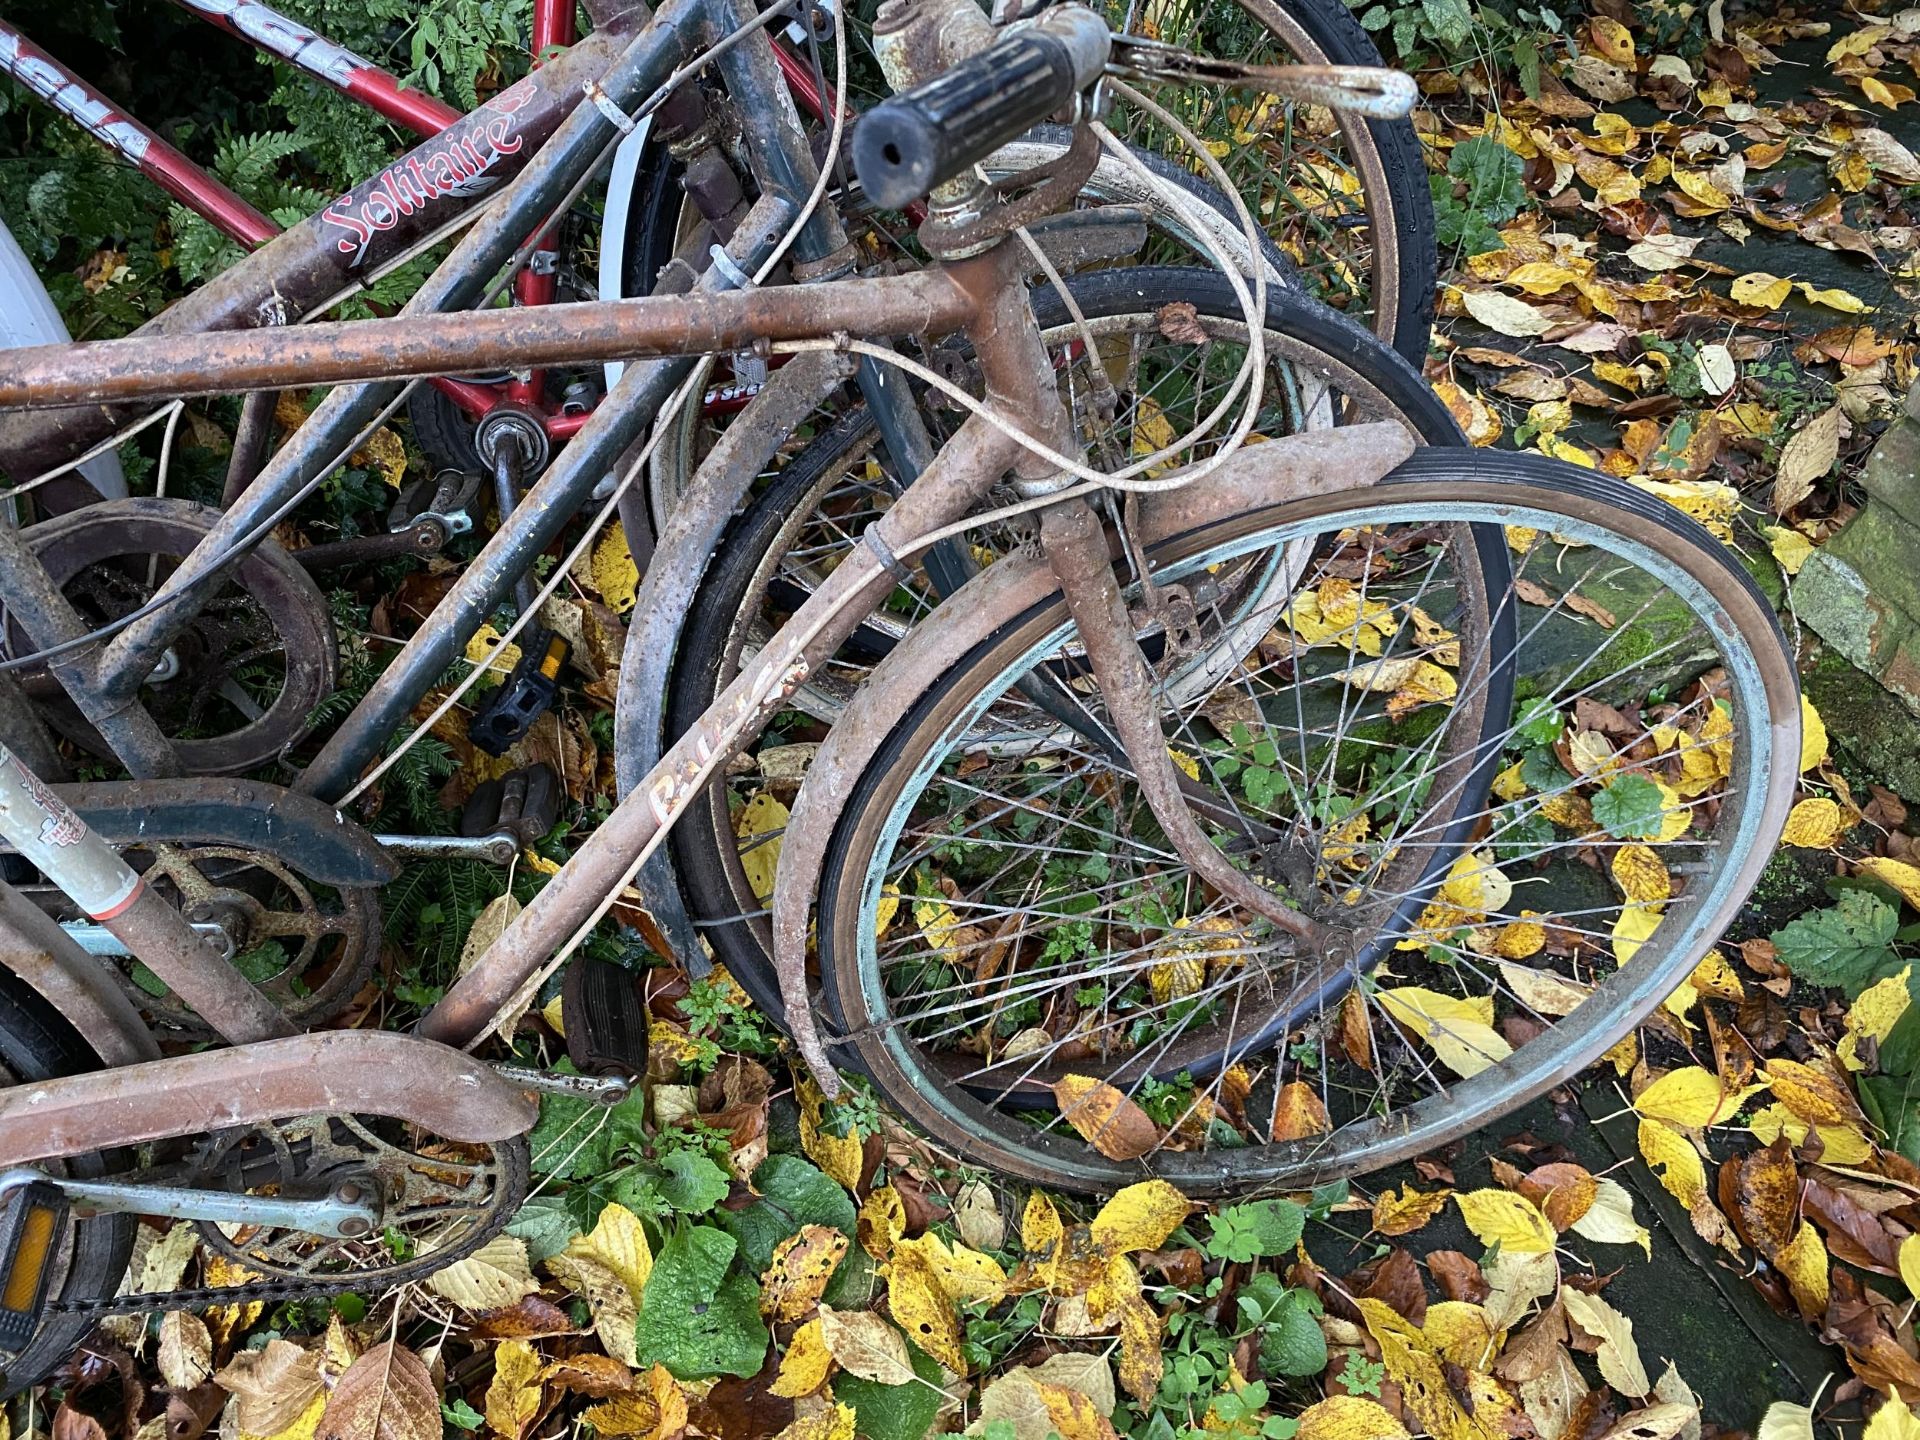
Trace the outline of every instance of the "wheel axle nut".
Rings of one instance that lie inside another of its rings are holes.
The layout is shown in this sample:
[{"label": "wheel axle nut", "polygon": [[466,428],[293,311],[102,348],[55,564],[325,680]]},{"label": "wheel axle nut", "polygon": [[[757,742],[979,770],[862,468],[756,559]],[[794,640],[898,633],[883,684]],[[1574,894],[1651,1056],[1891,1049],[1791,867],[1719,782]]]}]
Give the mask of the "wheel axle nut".
[{"label": "wheel axle nut", "polygon": [[371,1229],[371,1225],[364,1217],[356,1216],[351,1216],[342,1220],[337,1228],[342,1236],[349,1238],[355,1238],[366,1235]]}]

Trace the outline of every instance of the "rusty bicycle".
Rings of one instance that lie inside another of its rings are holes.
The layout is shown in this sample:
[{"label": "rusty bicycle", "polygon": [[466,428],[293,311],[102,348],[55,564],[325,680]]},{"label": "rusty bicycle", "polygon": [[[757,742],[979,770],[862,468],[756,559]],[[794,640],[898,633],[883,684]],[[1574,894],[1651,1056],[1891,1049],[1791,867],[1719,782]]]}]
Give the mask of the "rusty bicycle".
[{"label": "rusty bicycle", "polygon": [[[700,711],[412,1033],[304,1033],[14,753],[0,767],[0,832],[231,1045],[162,1058],[144,1017],[67,933],[3,890],[0,1256],[17,1385],[95,1313],[382,1285],[466,1254],[504,1224],[524,1193],[531,1090],[618,1093],[623,1085],[487,1065],[469,1053],[541,992],[734,757],[810,684],[840,694],[772,858],[765,944],[783,1026],[827,1095],[856,1070],[957,1160],[1093,1191],[1158,1173],[1197,1193],[1292,1187],[1390,1164],[1487,1122],[1594,1061],[1690,973],[1752,887],[1791,802],[1799,753],[1797,680],[1772,612],[1732,555],[1697,523],[1632,484],[1539,457],[1463,449],[1404,361],[1358,326],[1253,273],[1081,268],[1132,253],[1139,212],[1074,204],[1093,155],[1128,153],[1100,116],[1111,93],[1183,131],[1135,82],[1194,75],[1381,110],[1407,103],[1406,81],[1375,72],[1242,70],[1114,35],[1092,10],[1061,4],[997,25],[962,0],[889,0],[874,31],[897,92],[853,128],[853,166],[878,204],[927,197],[925,268],[772,286],[770,257],[804,236],[809,265],[841,249],[818,167],[796,123],[753,132],[763,192],[692,294],[517,311],[429,314],[460,278],[502,265],[557,194],[542,156],[500,193],[403,318],[15,351],[0,366],[0,406],[48,409],[334,382],[292,464],[321,465],[418,375],[617,358],[625,375],[566,452],[621,475],[598,514],[604,524],[689,397],[694,356],[787,357],[697,468],[661,551],[720,535],[797,422],[869,365],[927,463],[839,509],[833,495],[864,454],[830,425],[777,506],[840,523],[830,553],[783,535],[746,566],[773,512],[748,506],[713,578],[727,638]],[[713,0],[678,0],[643,28],[549,145],[580,156],[714,51],[725,80],[781,114],[759,18]],[[269,544],[232,511],[146,603],[90,635],[71,617],[32,636],[81,688],[143,650],[225,568]],[[115,1297],[118,1214],[180,1215],[262,1280],[159,1297]],[[468,570],[368,697],[399,729],[476,601],[545,504],[540,485]],[[295,788],[333,802],[378,774],[377,747],[336,733]],[[1073,126],[1067,151],[1030,174],[996,177],[987,159],[1048,117]],[[985,534],[972,577],[923,610],[936,545]],[[1643,713],[1645,740],[1574,726],[1582,699]],[[655,563],[643,623],[703,580]],[[858,649],[872,616],[912,614],[884,655]],[[94,688],[100,733],[138,723]],[[656,631],[636,622],[627,640],[636,675]],[[406,1261],[368,1235],[411,1225]]]}]

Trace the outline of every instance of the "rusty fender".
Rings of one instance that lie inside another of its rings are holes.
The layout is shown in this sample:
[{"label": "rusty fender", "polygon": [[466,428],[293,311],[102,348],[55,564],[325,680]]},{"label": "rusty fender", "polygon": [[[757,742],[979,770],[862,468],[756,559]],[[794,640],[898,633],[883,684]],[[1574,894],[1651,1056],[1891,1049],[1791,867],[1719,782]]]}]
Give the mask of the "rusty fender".
[{"label": "rusty fender", "polygon": [[[643,781],[672,737],[662,734],[662,702],[680,634],[686,626],[693,599],[731,518],[778,448],[822,401],[856,372],[849,357],[825,351],[803,353],[778,370],[726,429],[699,467],[686,493],[677,501],[646,568],[623,649],[615,721],[618,794],[623,798]],[[680,892],[669,852],[663,846],[643,867],[633,882],[676,958],[700,975],[705,957]]]},{"label": "rusty fender", "polygon": [[88,953],[53,919],[9,885],[0,884],[0,965],[29,986],[74,1027],[88,1047],[108,1066],[125,1066],[160,1058],[160,1048],[124,988],[109,968],[111,963]]},{"label": "rusty fender", "polygon": [[818,338],[841,331],[867,338],[951,333],[973,317],[974,298],[947,270],[937,268],[903,275],[718,293],[440,313],[277,329],[148,336],[11,350],[0,380],[0,408],[41,409],[354,381],[677,355],[726,353],[764,341]]},{"label": "rusty fender", "polygon": [[177,1057],[0,1090],[0,1166],[317,1113],[368,1114],[405,1119],[445,1139],[466,1143],[498,1142],[527,1131],[538,1115],[537,1102],[485,1065],[457,1050],[407,1035],[362,1030],[315,1033]]},{"label": "rusty fender", "polygon": [[[939,606],[932,620],[914,627],[859,688],[815,755],[793,808],[778,861],[772,902],[775,969],[783,975],[804,975],[808,922],[832,836],[838,825],[845,799],[897,722],[950,667],[1002,625],[1052,594],[1058,583],[1043,557],[1026,555],[1000,559]],[[1243,512],[1374,485],[1414,452],[1413,436],[1392,422],[1377,422],[1274,440],[1242,448],[1223,465],[1186,488],[1140,496],[1137,540],[1147,549]],[[788,1016],[788,1028],[816,1030],[810,1006]],[[816,1078],[831,1095],[839,1080],[816,1072]]]}]

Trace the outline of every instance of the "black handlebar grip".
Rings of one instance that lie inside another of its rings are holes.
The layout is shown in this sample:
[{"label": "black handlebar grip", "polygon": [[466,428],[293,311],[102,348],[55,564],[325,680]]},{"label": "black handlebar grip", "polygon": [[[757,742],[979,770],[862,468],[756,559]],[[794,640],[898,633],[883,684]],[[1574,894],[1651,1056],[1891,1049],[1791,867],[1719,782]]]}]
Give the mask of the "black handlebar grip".
[{"label": "black handlebar grip", "polygon": [[1034,27],[1009,34],[930,81],[879,104],[859,119],[850,146],[856,174],[868,196],[883,208],[898,209],[959,174],[1063,107],[1076,93],[1076,68],[1070,47],[1056,36]]}]

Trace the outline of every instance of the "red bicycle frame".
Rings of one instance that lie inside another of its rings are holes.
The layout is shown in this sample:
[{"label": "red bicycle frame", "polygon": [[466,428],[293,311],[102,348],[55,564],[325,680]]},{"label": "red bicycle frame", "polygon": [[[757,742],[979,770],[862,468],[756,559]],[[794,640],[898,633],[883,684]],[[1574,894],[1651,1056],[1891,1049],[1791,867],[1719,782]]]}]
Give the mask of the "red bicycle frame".
[{"label": "red bicycle frame", "polygon": [[[11,75],[226,236],[248,249],[258,249],[281,232],[274,221],[119,107],[5,20],[0,18],[0,71]],[[407,87],[388,71],[256,0],[172,0],[177,5],[224,32],[324,82],[358,104],[423,137],[438,136],[468,117],[437,99]],[[546,400],[544,371],[520,371],[499,385],[442,377],[428,381],[474,420],[507,403],[538,414],[548,435],[557,443],[585,424],[585,411],[561,412]],[[575,0],[534,0],[531,37],[535,64],[578,40]],[[550,231],[533,261],[515,276],[514,301],[526,307],[555,303],[558,289]],[[807,65],[783,46],[774,45],[776,59],[801,108],[818,120],[826,114],[827,96]],[[737,408],[738,401],[720,400],[716,408]]]}]

